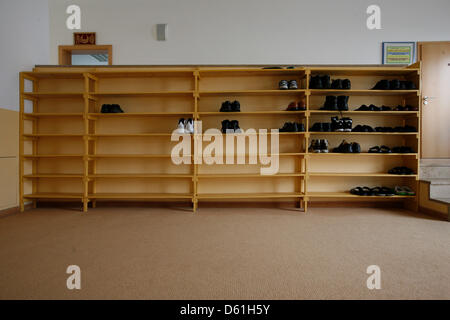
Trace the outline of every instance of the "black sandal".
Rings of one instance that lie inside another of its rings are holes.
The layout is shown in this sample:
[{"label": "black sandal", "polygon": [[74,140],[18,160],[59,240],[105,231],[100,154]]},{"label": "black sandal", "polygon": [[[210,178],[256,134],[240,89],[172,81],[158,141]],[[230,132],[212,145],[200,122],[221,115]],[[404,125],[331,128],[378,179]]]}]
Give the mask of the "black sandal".
[{"label": "black sandal", "polygon": [[370,153],[380,153],[380,147],[378,146],[373,146],[375,147],[371,147],[368,151]]},{"label": "black sandal", "polygon": [[389,147],[388,147],[384,145],[383,144],[380,148],[380,152],[383,153],[390,153],[392,152]]}]

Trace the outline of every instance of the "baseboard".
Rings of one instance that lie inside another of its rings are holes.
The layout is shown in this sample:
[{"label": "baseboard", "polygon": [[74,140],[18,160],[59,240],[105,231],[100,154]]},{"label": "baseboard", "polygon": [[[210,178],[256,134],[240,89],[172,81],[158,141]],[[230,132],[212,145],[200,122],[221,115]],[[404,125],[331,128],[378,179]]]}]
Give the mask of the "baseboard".
[{"label": "baseboard", "polygon": [[[16,207],[14,207],[6,209],[0,210],[0,217],[2,217],[15,214],[20,213],[20,207],[18,206]],[[31,209],[33,206],[33,204],[26,204],[25,206],[25,210]]]},{"label": "baseboard", "polygon": [[[433,217],[438,218],[445,221],[449,221],[450,223],[450,212],[447,215],[443,213],[427,208],[423,207],[419,207],[419,212],[420,212]],[[450,211],[450,209],[448,210]]]},{"label": "baseboard", "polygon": [[339,201],[311,201],[307,203],[309,207],[325,208],[328,207],[367,207],[388,208],[404,208],[403,202],[395,201]]}]

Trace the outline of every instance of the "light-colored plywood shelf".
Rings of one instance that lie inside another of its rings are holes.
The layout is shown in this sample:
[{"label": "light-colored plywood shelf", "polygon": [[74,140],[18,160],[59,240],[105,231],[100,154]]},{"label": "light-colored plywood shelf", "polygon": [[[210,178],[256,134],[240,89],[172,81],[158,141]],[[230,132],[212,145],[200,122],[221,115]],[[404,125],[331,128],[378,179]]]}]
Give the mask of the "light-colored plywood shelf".
[{"label": "light-colored plywood shelf", "polygon": [[266,198],[270,199],[271,198],[301,198],[305,195],[301,193],[285,193],[282,192],[278,193],[235,193],[201,194],[197,194],[197,198],[202,199],[247,199]]},{"label": "light-colored plywood shelf", "polygon": [[269,178],[290,177],[303,177],[306,175],[302,173],[280,173],[272,175],[250,174],[237,174],[239,173],[234,174],[230,174],[226,173],[228,174],[198,174],[197,176],[200,178],[210,178],[208,179],[217,178]]},{"label": "light-colored plywood shelf", "polygon": [[347,198],[370,199],[374,200],[379,199],[412,199],[416,197],[414,196],[402,196],[398,195],[390,196],[361,196],[352,194],[349,192],[308,192],[307,195],[308,197],[317,198]]},{"label": "light-colored plywood shelf", "polygon": [[79,193],[33,193],[31,194],[26,194],[25,193],[24,198],[29,199],[83,199],[83,194]]},{"label": "light-colored plywood shelf", "polygon": [[359,115],[366,116],[368,115],[373,116],[385,116],[389,115],[389,116],[393,115],[398,116],[406,116],[410,115],[415,116],[419,116],[420,113],[417,111],[354,111],[356,110],[348,111],[339,111],[319,110],[311,110],[309,111],[311,115],[333,114],[355,115]]},{"label": "light-colored plywood shelf", "polygon": [[94,174],[87,176],[91,179],[110,178],[114,179],[129,178],[182,178],[193,178],[193,174]]},{"label": "light-colored plywood shelf", "polygon": [[305,115],[307,111],[244,111],[242,112],[198,112],[199,116],[221,116],[225,117],[228,115],[234,115],[253,116],[258,115],[263,116],[284,115],[282,116],[289,115]]},{"label": "light-colored plywood shelf", "polygon": [[419,96],[419,90],[369,90],[371,89],[365,90],[359,90],[355,89],[347,90],[325,89],[310,89],[310,95],[324,95],[322,96],[330,95],[335,95],[358,96],[397,96],[412,95]]},{"label": "light-colored plywood shelf", "polygon": [[419,176],[415,174],[411,175],[400,175],[384,173],[375,173],[351,172],[353,173],[347,172],[342,172],[338,173],[334,172],[309,172],[308,175],[314,177],[314,176],[321,177],[376,177],[397,178],[416,178]]},{"label": "light-colored plywood shelf", "polygon": [[40,178],[45,178],[64,179],[76,179],[80,178],[80,179],[84,178],[84,175],[82,174],[29,174],[22,176],[25,178],[31,179]]},{"label": "light-colored plywood shelf", "polygon": [[248,95],[302,95],[306,94],[306,89],[288,90],[282,90],[276,89],[278,90],[234,90],[212,91],[199,91],[199,96],[224,96],[231,95],[235,96]]},{"label": "light-colored plywood shelf", "polygon": [[191,199],[194,195],[187,193],[96,193],[94,194],[89,194],[89,199],[99,199],[122,200],[135,200],[156,199],[161,199],[159,200],[168,199]]},{"label": "light-colored plywood shelf", "polygon": [[118,92],[120,91],[114,92],[89,92],[89,95],[93,97],[123,97],[132,96],[137,97],[160,96],[179,96],[188,95],[192,96],[194,93],[194,91],[187,90],[189,91],[160,91],[138,92]]},{"label": "light-colored plywood shelf", "polygon": [[[272,135],[271,129],[259,134],[259,127],[282,127],[283,117],[302,122],[308,129],[313,123],[312,118],[323,115],[344,115],[354,117],[358,123],[368,120],[371,126],[413,125],[420,129],[420,111],[339,111],[319,110],[317,101],[327,95],[359,96],[362,104],[392,105],[393,99],[416,106],[421,105],[420,90],[375,90],[358,88],[370,88],[382,78],[413,80],[420,89],[420,63],[408,68],[379,66],[367,67],[332,66],[316,67],[297,67],[293,69],[264,69],[257,67],[165,67],[114,66],[97,68],[40,67],[31,72],[20,73],[20,206],[23,211],[25,199],[35,203],[42,199],[81,200],[85,212],[90,201],[94,206],[97,200],[137,200],[174,201],[179,198],[191,202],[195,211],[199,200],[274,199],[293,199],[306,211],[309,199],[324,198],[344,199],[416,201],[416,196],[362,197],[332,190],[346,190],[348,177],[371,180],[385,177],[387,182],[399,181],[415,189],[418,175],[394,175],[380,172],[397,165],[406,165],[418,171],[418,154],[380,153],[309,153],[307,150],[312,138],[326,138],[352,136],[355,141],[364,136],[363,149],[380,144],[376,137],[402,139],[401,145],[408,145],[417,151],[420,147],[420,132],[280,132],[280,152],[269,156],[280,156],[280,174],[261,176],[252,164],[240,165],[239,170],[228,169],[225,164],[220,170],[202,170],[205,165],[192,162],[183,165],[184,173],[175,173],[168,144],[176,125],[170,117],[191,118],[204,121],[204,131],[216,117],[242,119],[242,126],[256,128],[256,132],[229,134],[238,137],[252,135]],[[329,74],[333,78],[350,78],[355,89],[347,90],[327,90],[307,89],[311,76]],[[224,99],[239,101],[252,108],[238,112],[209,111],[212,105],[219,106]],[[111,114],[98,113],[103,103],[119,103],[126,109],[142,112]],[[39,190],[58,190],[58,183],[64,182],[68,191],[72,189],[70,182],[80,180],[83,186],[83,192],[50,193]],[[305,97],[306,111],[279,110],[298,97]],[[296,79],[300,88],[296,90],[280,90],[277,83],[282,79]],[[233,193],[221,192],[227,179],[244,179],[246,183],[237,183]],[[287,179],[282,191],[276,192],[276,178]],[[69,166],[73,159],[79,167],[61,170],[62,159]],[[33,113],[25,113],[25,99],[33,103]],[[142,118],[154,121],[152,126],[142,127]],[[128,119],[122,125],[102,119]],[[144,184],[156,184],[152,192],[145,192]],[[29,92],[25,91],[25,80],[33,83]],[[130,184],[134,193],[123,192],[126,184]],[[193,139],[201,138],[194,134],[183,134]],[[84,172],[81,174],[63,174],[62,172]],[[260,155],[244,154],[246,158]],[[311,192],[307,190],[322,190],[325,192]],[[191,141],[191,154],[195,150]],[[189,154],[187,158],[192,159],[195,155]],[[79,134],[57,133],[61,131]],[[98,190],[110,190],[104,194]],[[363,158],[364,166],[358,165]],[[59,138],[54,140],[40,138]]]}]

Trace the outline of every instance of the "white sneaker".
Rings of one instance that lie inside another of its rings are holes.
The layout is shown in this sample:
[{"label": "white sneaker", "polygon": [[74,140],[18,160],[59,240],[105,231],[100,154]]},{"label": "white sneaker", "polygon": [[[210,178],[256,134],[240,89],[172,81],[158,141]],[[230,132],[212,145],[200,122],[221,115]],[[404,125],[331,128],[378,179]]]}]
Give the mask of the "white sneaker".
[{"label": "white sneaker", "polygon": [[193,120],[190,118],[185,121],[185,133],[189,134],[193,134],[194,132]]},{"label": "white sneaker", "polygon": [[183,118],[181,118],[178,123],[177,128],[175,131],[177,134],[184,134],[185,132],[185,127],[184,122],[185,122]]}]

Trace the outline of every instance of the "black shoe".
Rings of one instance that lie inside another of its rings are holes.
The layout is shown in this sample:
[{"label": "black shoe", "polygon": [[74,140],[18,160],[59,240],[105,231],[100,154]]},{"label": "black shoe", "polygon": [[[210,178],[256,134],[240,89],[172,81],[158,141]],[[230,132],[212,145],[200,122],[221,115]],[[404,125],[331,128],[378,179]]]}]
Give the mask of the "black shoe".
[{"label": "black shoe", "polygon": [[401,84],[400,80],[395,79],[390,81],[389,82],[389,89],[392,90],[400,90],[401,88]]},{"label": "black shoe", "polygon": [[362,105],[357,109],[354,111],[370,111],[370,108],[366,105]]},{"label": "black shoe", "polygon": [[332,131],[331,127],[331,123],[322,123],[323,132],[330,132]]},{"label": "black shoe", "polygon": [[240,129],[238,120],[231,120],[230,123],[230,127],[234,132],[235,133],[242,133],[241,129]]},{"label": "black shoe", "polygon": [[231,131],[230,121],[228,120],[224,120],[220,123],[222,123],[222,130],[221,128],[222,133],[227,133],[227,131]]},{"label": "black shoe", "polygon": [[234,100],[231,104],[231,111],[234,112],[240,112],[240,104],[239,102],[235,100],[235,102]]},{"label": "black shoe", "polygon": [[342,84],[342,80],[340,79],[334,79],[331,84],[331,89],[343,89]]},{"label": "black shoe", "polygon": [[353,153],[352,144],[348,143],[344,140],[343,140],[339,146],[333,149],[333,152],[336,153]]},{"label": "black shoe", "polygon": [[296,80],[289,80],[288,85],[288,89],[293,90],[294,90],[298,89],[298,85]]},{"label": "black shoe", "polygon": [[351,146],[352,148],[352,152],[355,153],[361,153],[361,148],[359,143],[353,142]]},{"label": "black shoe", "polygon": [[347,111],[349,110],[348,105],[349,96],[338,96],[337,99],[337,104],[338,110],[343,111]]},{"label": "black shoe", "polygon": [[369,106],[369,110],[372,111],[381,111],[381,107],[380,109],[379,107],[372,104],[370,105]]},{"label": "black shoe", "polygon": [[121,109],[120,105],[116,104],[112,104],[110,107],[110,113],[123,113],[125,112]]},{"label": "black shoe", "polygon": [[111,113],[111,105],[109,104],[103,104],[101,108],[101,113]]},{"label": "black shoe", "polygon": [[321,109],[322,110],[332,110],[330,111],[338,110],[337,99],[337,97],[335,96],[326,96],[326,99],[324,105]]},{"label": "black shoe", "polygon": [[312,76],[310,80],[309,88],[312,89],[323,89],[321,78],[320,76]]},{"label": "black shoe", "polygon": [[404,90],[416,90],[417,88],[414,82],[410,81],[402,81],[402,89],[404,86]]},{"label": "black shoe", "polygon": [[297,127],[297,132],[305,132],[305,127],[303,123],[296,123]]},{"label": "black shoe", "polygon": [[345,79],[343,80],[342,81],[342,89],[349,90],[351,89],[351,81],[349,79]]},{"label": "black shoe", "polygon": [[320,153],[321,151],[320,144],[320,140],[315,140],[315,139],[311,141],[311,144],[309,148],[309,152],[316,153]]},{"label": "black shoe", "polygon": [[320,80],[322,88],[323,89],[330,89],[331,87],[331,83],[330,76],[328,75],[323,75],[325,76],[320,76]]},{"label": "black shoe", "polygon": [[220,110],[220,112],[231,112],[232,110],[232,106],[230,102],[231,101],[226,101],[222,103]]},{"label": "black shoe", "polygon": [[323,129],[323,124],[321,123],[314,123],[312,127],[311,127],[309,131],[317,132],[321,132],[325,131]]},{"label": "black shoe", "polygon": [[323,153],[327,153],[329,152],[328,147],[328,140],[324,139],[320,139],[319,142],[320,152]]},{"label": "black shoe", "polygon": [[285,90],[289,89],[289,85],[287,80],[281,80],[279,83],[279,89],[284,90]]},{"label": "black shoe", "polygon": [[289,122],[286,122],[283,126],[283,127],[279,129],[279,132],[294,132],[295,130],[295,126],[294,128],[293,123]]},{"label": "black shoe", "polygon": [[338,117],[332,117],[331,120],[331,130],[334,132],[340,132],[344,131],[344,126],[343,121],[338,119]]},{"label": "black shoe", "polygon": [[352,130],[352,119],[350,118],[344,118],[340,119],[343,121],[343,128],[345,132],[351,132]]},{"label": "black shoe", "polygon": [[375,90],[389,90],[390,88],[389,84],[390,84],[389,80],[379,80],[376,85],[371,89]]}]

